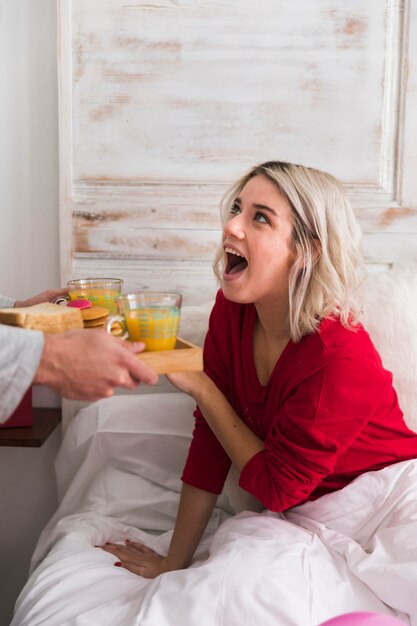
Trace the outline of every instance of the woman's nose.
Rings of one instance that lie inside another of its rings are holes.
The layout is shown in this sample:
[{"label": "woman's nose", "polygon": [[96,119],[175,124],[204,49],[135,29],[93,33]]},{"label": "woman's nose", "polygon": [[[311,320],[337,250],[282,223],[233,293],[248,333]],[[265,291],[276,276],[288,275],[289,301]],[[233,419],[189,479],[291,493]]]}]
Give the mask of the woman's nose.
[{"label": "woman's nose", "polygon": [[245,232],[243,218],[241,214],[234,216],[230,219],[226,223],[224,227],[224,233],[227,235],[231,235],[238,239],[243,239],[245,236]]}]

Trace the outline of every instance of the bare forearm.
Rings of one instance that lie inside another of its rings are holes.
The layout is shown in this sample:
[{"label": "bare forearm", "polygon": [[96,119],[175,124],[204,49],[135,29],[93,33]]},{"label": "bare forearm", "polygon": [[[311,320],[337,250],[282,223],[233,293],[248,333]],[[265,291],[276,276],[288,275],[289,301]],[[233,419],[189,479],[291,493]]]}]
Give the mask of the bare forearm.
[{"label": "bare forearm", "polygon": [[199,406],[206,421],[239,472],[253,456],[264,449],[264,442],[254,434],[238,416],[223,394],[205,372],[181,372],[168,375],[170,382],[183,392],[193,397]]},{"label": "bare forearm", "polygon": [[22,301],[16,300],[14,304],[14,308],[26,307],[46,302],[53,302],[56,298],[60,297],[64,297],[68,292],[68,288],[60,288],[58,289],[50,289],[39,294]]},{"label": "bare forearm", "polygon": [[70,332],[45,335],[44,348],[34,382],[47,385],[66,397],[90,400],[94,400],[112,395],[115,387],[133,388],[138,385],[140,381],[150,384],[154,384],[158,378],[155,372],[142,363],[135,355],[143,349],[143,345],[124,341],[111,336],[100,330],[74,330]]},{"label": "bare forearm", "polygon": [[264,442],[254,434],[239,417],[224,396],[209,378],[206,382],[199,390],[195,398],[203,414],[205,419],[228,455],[236,468],[240,472],[249,460],[260,451],[264,449]]},{"label": "bare forearm", "polygon": [[189,564],[207,525],[217,500],[217,495],[196,488],[183,482],[180,501],[175,528],[166,561],[168,571],[186,568]]}]

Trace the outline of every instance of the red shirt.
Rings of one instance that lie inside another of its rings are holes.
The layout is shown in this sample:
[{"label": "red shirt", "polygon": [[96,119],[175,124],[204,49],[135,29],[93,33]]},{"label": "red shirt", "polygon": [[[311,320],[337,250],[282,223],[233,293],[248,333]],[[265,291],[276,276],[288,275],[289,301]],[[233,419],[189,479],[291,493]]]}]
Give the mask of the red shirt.
[{"label": "red shirt", "polygon": [[[261,385],[255,371],[252,343],[256,312],[253,304],[241,305],[228,301],[219,290],[211,316],[204,347],[204,369],[228,400],[238,415],[255,434],[264,441],[265,448],[250,459],[240,473],[240,486],[259,500],[269,510],[280,511],[341,488],[363,472],[379,469],[396,462],[417,457],[417,435],[406,426],[392,382],[392,374],[383,368],[380,358],[367,333],[361,325],[352,330],[344,328],[338,320],[327,319],[322,322],[318,331],[305,336],[297,343],[289,342],[277,362],[267,385]],[[213,493],[220,493],[231,464],[230,460],[197,407],[195,429],[182,479],[186,483]]]}]

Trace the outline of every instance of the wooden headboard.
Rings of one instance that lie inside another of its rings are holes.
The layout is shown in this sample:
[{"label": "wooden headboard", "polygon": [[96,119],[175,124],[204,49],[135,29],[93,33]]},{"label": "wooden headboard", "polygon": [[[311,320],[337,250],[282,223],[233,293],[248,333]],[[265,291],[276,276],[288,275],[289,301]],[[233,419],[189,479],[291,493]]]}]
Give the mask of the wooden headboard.
[{"label": "wooden headboard", "polygon": [[241,0],[193,3],[188,0],[150,0],[127,3],[123,0],[59,0],[60,199],[62,280],[90,275],[122,277],[127,290],[164,287],[183,290],[187,303],[207,300],[207,290],[215,290],[210,264],[219,238],[218,205],[226,187],[255,163],[271,159],[282,159],[326,169],[345,182],[366,235],[366,252],[371,262],[391,263],[416,258],[417,208],[417,9],[415,0],[330,3],[326,0],[289,2],[265,0]]},{"label": "wooden headboard", "polygon": [[254,164],[273,159],[293,161],[327,170],[344,181],[365,234],[367,261],[383,269],[417,259],[417,0],[355,0],[351,2],[257,0],[231,0],[227,2],[193,2],[186,0],[140,0],[128,3],[123,0],[59,0],[60,208],[61,280],[90,276],[114,276],[124,279],[124,291],[143,289],[175,289],[183,292],[185,305],[208,301],[216,291],[211,264],[220,235],[218,206],[227,186]]}]

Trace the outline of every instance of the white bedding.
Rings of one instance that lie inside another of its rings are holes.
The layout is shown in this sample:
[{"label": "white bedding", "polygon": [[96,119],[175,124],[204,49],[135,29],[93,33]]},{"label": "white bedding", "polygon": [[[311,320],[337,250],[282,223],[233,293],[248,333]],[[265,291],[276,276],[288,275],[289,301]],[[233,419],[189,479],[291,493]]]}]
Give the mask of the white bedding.
[{"label": "white bedding", "polygon": [[42,534],[33,558],[33,571],[18,600],[12,625],[78,626],[315,626],[334,616],[351,611],[373,611],[397,616],[403,623],[417,626],[417,461],[405,462],[360,477],[345,489],[282,514],[247,511],[232,516],[231,501],[238,509],[247,507],[240,491],[229,482],[226,494],[221,497],[192,567],[187,570],[172,572],[148,581],[114,565],[115,557],[95,547],[107,541],[141,540],[162,553],[167,550],[175,517],[181,472],[193,423],[191,399],[176,393],[147,396],[120,396],[97,403],[81,411],[68,430],[56,463],[61,506]]}]

